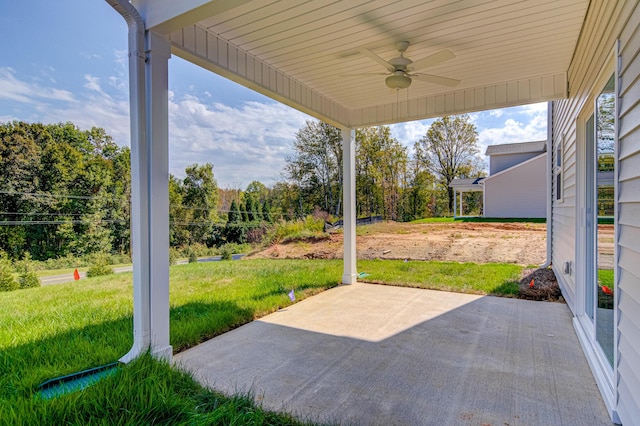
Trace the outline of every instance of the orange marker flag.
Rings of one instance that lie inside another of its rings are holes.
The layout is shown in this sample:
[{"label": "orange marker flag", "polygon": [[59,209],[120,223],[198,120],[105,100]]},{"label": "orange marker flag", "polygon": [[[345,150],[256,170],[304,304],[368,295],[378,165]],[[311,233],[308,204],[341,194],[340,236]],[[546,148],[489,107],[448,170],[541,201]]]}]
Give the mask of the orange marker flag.
[{"label": "orange marker flag", "polygon": [[533,278],[529,284],[529,288],[534,288],[534,280]]},{"label": "orange marker flag", "polygon": [[77,267],[74,271],[73,276],[75,281],[80,280],[80,275],[77,269]]}]

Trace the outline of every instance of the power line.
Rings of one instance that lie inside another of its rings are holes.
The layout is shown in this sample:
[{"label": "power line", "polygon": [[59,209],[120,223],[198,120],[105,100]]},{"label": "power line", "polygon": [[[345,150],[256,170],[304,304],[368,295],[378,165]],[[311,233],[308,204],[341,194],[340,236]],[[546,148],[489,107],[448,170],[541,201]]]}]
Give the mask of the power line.
[{"label": "power line", "polygon": [[86,214],[88,213],[55,213],[35,212],[0,212],[0,215],[14,215],[25,216],[29,215],[40,216],[81,216]]},{"label": "power line", "polygon": [[33,193],[13,191],[8,191],[0,190],[0,194],[11,195],[23,195],[39,197],[59,198],[82,199],[90,200],[100,198],[99,196],[90,196],[72,195],[68,195],[48,193]]},{"label": "power line", "polygon": [[79,224],[102,223],[129,223],[129,221],[123,220],[100,220],[96,221],[84,220],[71,220],[67,221],[55,220],[29,220],[25,221],[0,221],[0,226],[8,226],[31,225],[43,225],[66,224]]}]

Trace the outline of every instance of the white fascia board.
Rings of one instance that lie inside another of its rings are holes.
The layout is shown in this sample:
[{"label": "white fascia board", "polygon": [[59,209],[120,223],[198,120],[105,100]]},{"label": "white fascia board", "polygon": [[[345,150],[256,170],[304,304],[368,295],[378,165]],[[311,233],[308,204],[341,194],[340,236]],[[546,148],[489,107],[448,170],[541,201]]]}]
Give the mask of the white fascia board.
[{"label": "white fascia board", "polygon": [[297,80],[264,62],[222,38],[197,25],[193,25],[170,33],[170,40],[173,53],[182,58],[277,101],[296,109],[322,121],[339,128],[353,128],[347,120],[350,115],[348,110],[333,100],[326,97]]},{"label": "white fascia board", "polygon": [[555,100],[566,99],[568,95],[567,88],[567,72],[558,72],[545,75],[520,79],[476,87],[457,90],[415,99],[401,100],[387,104],[351,110],[351,116],[349,120],[354,127],[364,127],[397,123],[481,111]]},{"label": "white fascia board", "polygon": [[132,3],[140,13],[145,23],[146,29],[165,35],[171,32],[195,23],[206,17],[211,17],[231,9],[249,2],[251,0],[137,0],[132,0]]}]

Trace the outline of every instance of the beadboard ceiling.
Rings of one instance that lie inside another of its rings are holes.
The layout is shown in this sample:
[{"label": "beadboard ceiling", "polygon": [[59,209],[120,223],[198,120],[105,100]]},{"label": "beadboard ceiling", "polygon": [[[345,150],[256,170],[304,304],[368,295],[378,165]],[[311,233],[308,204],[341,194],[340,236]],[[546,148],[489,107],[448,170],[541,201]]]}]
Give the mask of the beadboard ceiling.
[{"label": "beadboard ceiling", "polygon": [[[567,72],[589,3],[589,0],[395,0],[296,1],[278,0],[133,0],[149,29],[164,35],[171,40],[172,53],[250,88],[332,124],[344,127],[356,127],[391,123],[557,99],[567,96]],[[415,61],[447,48],[456,57],[421,71],[460,80],[459,85],[452,87],[415,80],[408,89],[396,90],[385,87],[384,67],[361,52],[365,48],[386,60],[399,56],[394,44],[400,41],[410,42],[405,56]]]}]

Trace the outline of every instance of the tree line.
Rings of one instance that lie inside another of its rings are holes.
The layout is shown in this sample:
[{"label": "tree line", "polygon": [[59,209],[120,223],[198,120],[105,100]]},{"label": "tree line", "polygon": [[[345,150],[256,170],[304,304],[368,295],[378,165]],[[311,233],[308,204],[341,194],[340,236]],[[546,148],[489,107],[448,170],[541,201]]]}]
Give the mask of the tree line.
[{"label": "tree line", "polygon": [[[130,250],[130,224],[131,172],[129,148],[118,146],[103,128],[81,130],[71,123],[47,124],[17,122],[0,124],[0,250],[15,260],[26,255],[38,260],[72,255],[79,256],[95,253],[127,254]],[[273,221],[294,220],[313,214],[328,220],[342,216],[342,136],[338,129],[318,121],[308,121],[295,135],[293,154],[287,157],[282,172],[283,180],[269,187],[258,181],[253,181],[245,188],[218,188],[212,164],[194,164],[186,168],[183,177],[169,176],[170,228],[170,245],[177,248],[198,244],[217,245],[260,241]],[[390,127],[383,126],[356,130],[356,205],[358,216],[382,215],[385,219],[403,221],[450,214],[453,200],[449,185],[453,178],[478,176],[483,173],[476,142],[477,132],[466,116],[444,118],[435,122],[424,136],[414,144],[412,151],[390,136]]]},{"label": "tree line", "polygon": [[[424,136],[415,142],[411,150],[392,137],[390,128],[386,126],[357,129],[355,134],[356,154],[356,207],[358,216],[381,215],[387,220],[408,221],[426,217],[449,216],[453,211],[453,189],[449,186],[454,178],[484,177],[484,166],[477,143],[477,131],[467,115],[453,117],[446,116],[434,122]],[[284,176],[293,187],[301,212],[310,212],[318,208],[337,217],[341,214],[342,186],[342,143],[340,131],[325,123],[309,120],[296,135],[293,154],[286,158]],[[480,197],[476,194],[468,194],[467,207],[479,213]]]}]

